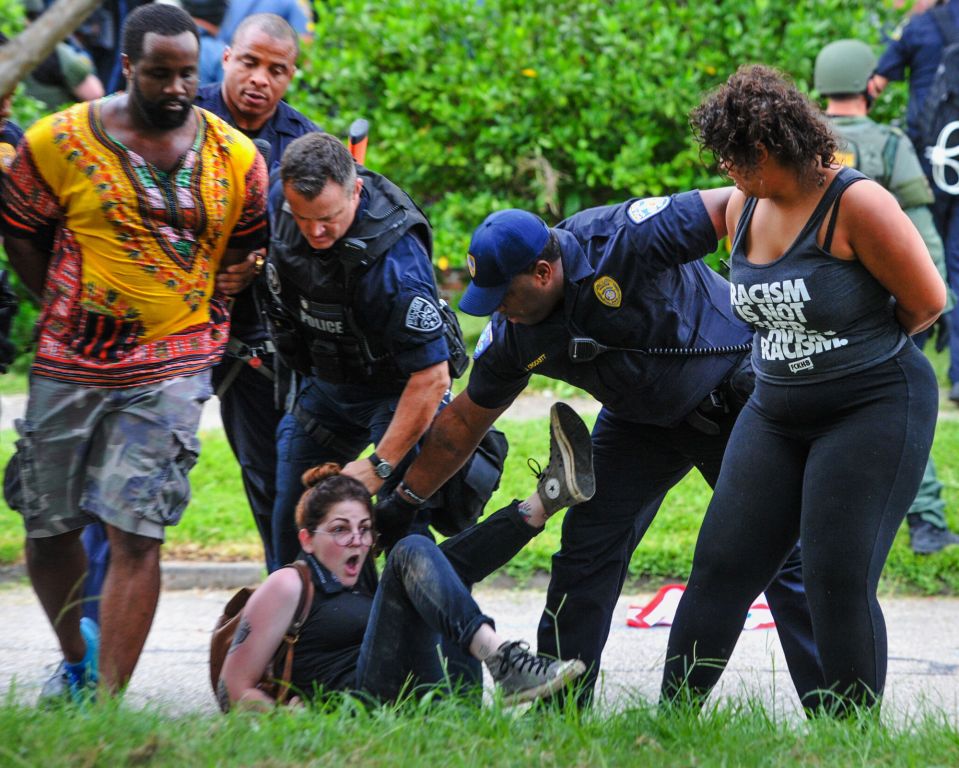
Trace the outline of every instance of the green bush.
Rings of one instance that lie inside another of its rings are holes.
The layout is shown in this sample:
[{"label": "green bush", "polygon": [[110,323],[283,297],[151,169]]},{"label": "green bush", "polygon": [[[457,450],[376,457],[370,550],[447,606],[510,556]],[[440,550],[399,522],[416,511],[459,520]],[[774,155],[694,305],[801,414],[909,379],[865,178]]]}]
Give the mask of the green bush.
[{"label": "green bush", "polygon": [[[344,0],[336,3],[316,3],[315,41],[304,47],[299,76],[287,99],[331,132],[345,136],[350,122],[359,115],[372,121],[368,164],[405,187],[426,207],[435,228],[437,267],[462,269],[471,231],[493,209],[514,206],[532,209],[552,223],[580,209],[640,195],[655,195],[723,183],[708,157],[701,159],[687,124],[688,111],[743,62],[765,62],[789,71],[803,89],[809,86],[815,53],[829,40],[858,36],[881,49],[881,32],[901,13],[887,0],[808,0],[794,4],[757,0],[714,0],[708,3],[550,0]],[[880,120],[902,114],[905,93],[902,87],[888,90],[875,111]],[[0,0],[4,29],[14,33],[22,17],[18,0]],[[24,346],[36,313],[25,305],[17,322],[14,341]],[[26,127],[39,113],[27,99],[18,96],[16,117]]]},{"label": "green bush", "polygon": [[[38,310],[28,297],[16,274],[10,270],[11,284],[20,298],[20,307],[11,330],[11,337],[20,352],[28,350]],[[15,94],[11,119],[24,129],[45,114],[43,104],[25,94],[21,85]],[[0,31],[11,39],[21,31],[24,25],[23,0],[0,0]],[[13,369],[21,373],[25,372],[30,363],[30,356],[22,354],[14,361]],[[9,269],[5,252],[0,248],[0,269]]]},{"label": "green bush", "polygon": [[[316,41],[304,52],[300,85],[290,93],[291,102],[330,130],[344,136],[350,121],[361,114],[371,120],[370,166],[393,177],[427,207],[436,227],[437,254],[457,267],[463,263],[470,232],[491,209],[514,206],[531,208],[552,222],[579,209],[641,195],[654,195],[721,183],[713,167],[703,164],[688,129],[687,114],[708,90],[721,83],[740,63],[765,62],[791,72],[802,89],[810,83],[814,57],[823,44],[839,37],[861,37],[880,49],[880,29],[896,14],[882,1],[820,0],[795,4],[755,0],[717,0],[707,3],[638,3],[625,0],[585,3],[574,0],[396,0],[386,3],[345,0],[317,5]],[[887,96],[877,114],[887,117],[902,110],[902,96]]]}]

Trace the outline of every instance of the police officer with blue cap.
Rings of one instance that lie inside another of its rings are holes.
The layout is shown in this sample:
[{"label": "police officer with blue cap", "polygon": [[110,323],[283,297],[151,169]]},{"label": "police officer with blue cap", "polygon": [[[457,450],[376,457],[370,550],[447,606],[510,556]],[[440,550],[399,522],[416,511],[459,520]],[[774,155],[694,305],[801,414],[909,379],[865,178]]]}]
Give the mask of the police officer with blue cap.
[{"label": "police officer with blue cap", "polygon": [[[583,701],[590,700],[616,602],[628,572],[630,558],[669,490],[695,466],[710,484],[715,483],[732,425],[752,386],[747,354],[749,333],[730,311],[729,284],[701,261],[726,233],[724,217],[729,188],[641,199],[583,211],[552,228],[527,211],[507,210],[491,214],[474,233],[467,261],[472,280],[459,306],[466,313],[492,316],[477,345],[468,385],[438,417],[397,492],[408,504],[431,494],[473,449],[483,432],[509,407],[535,373],[565,381],[587,391],[604,405],[592,430],[596,492],[591,500],[570,507],[563,522],[561,550],[554,555],[546,608],[539,624],[539,652],[583,659],[591,669]],[[797,550],[765,592],[777,622],[792,677],[800,695],[821,687],[823,681],[804,594]]]}]

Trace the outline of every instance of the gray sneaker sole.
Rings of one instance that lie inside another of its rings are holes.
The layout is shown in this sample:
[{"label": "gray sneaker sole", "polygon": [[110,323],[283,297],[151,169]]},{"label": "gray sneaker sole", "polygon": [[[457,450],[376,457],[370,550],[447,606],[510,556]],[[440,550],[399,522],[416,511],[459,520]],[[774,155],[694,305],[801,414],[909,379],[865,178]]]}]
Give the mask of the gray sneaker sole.
[{"label": "gray sneaker sole", "polygon": [[591,499],[595,492],[595,479],[593,473],[593,462],[591,438],[588,428],[576,412],[564,402],[557,402],[552,406],[550,414],[552,432],[562,457],[565,466],[568,470],[568,483],[575,496],[575,503],[580,503]]},{"label": "gray sneaker sole", "polygon": [[569,660],[558,662],[559,673],[547,682],[538,686],[522,690],[504,697],[503,701],[506,706],[510,706],[545,698],[549,698],[585,672],[585,664],[580,660]]}]

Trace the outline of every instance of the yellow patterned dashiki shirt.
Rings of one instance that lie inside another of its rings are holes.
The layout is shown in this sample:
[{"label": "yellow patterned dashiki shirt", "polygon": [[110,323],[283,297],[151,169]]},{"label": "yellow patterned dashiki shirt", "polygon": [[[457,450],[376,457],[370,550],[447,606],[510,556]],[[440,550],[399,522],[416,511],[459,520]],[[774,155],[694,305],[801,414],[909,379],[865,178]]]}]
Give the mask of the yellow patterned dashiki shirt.
[{"label": "yellow patterned dashiki shirt", "polygon": [[172,172],[163,172],[106,134],[100,118],[100,101],[78,105],[38,121],[27,133],[2,186],[2,228],[8,236],[29,239],[41,250],[53,250],[45,281],[38,348],[32,372],[37,375],[90,386],[121,387],[147,384],[205,370],[220,360],[228,337],[229,320],[221,297],[213,297],[215,275],[226,248],[256,248],[266,244],[266,167],[251,141],[217,117],[197,107],[197,138]]}]

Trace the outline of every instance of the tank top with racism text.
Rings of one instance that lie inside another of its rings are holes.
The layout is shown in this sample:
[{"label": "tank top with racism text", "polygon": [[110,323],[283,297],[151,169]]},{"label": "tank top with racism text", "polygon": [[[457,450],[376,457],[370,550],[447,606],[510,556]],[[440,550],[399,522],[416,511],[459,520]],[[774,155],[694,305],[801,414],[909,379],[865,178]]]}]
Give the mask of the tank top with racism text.
[{"label": "tank top with racism text", "polygon": [[[772,383],[811,383],[838,378],[876,365],[896,355],[908,338],[894,316],[894,299],[858,260],[842,260],[829,255],[840,197],[847,186],[866,177],[853,169],[843,168],[835,177],[814,212],[790,247],[774,262],[758,265],[746,261],[745,241],[758,199],[747,198],[739,221],[731,253],[731,303],[736,314],[755,329],[751,359],[757,378]],[[835,200],[835,205],[822,248],[817,244],[817,233]]]}]

